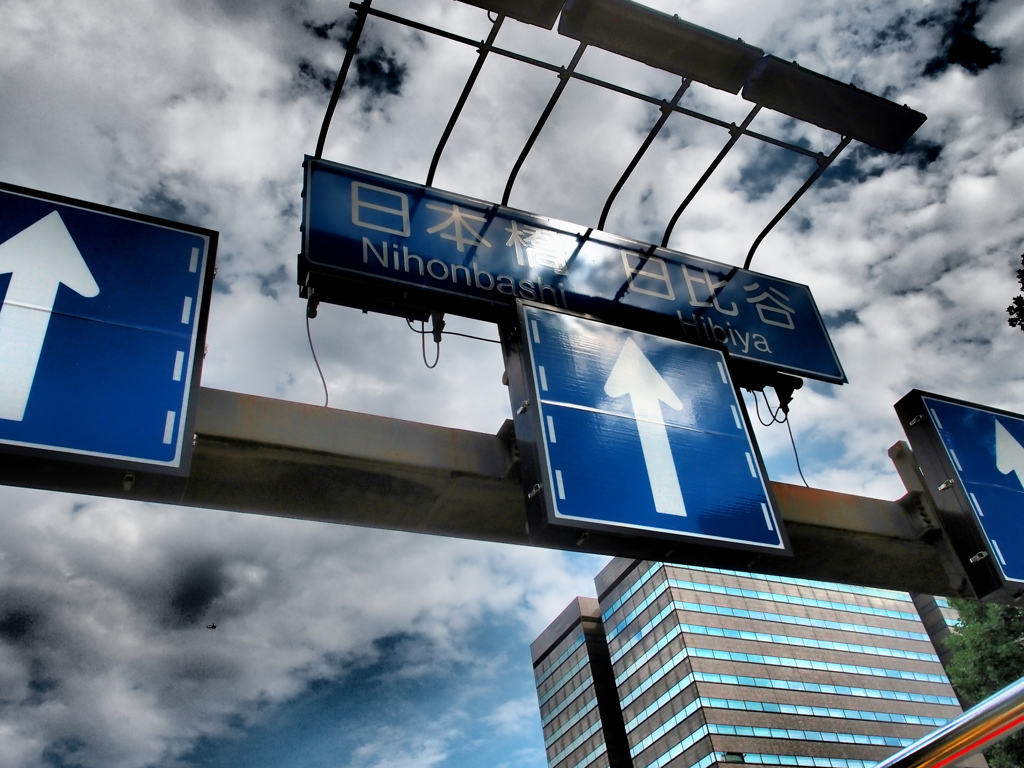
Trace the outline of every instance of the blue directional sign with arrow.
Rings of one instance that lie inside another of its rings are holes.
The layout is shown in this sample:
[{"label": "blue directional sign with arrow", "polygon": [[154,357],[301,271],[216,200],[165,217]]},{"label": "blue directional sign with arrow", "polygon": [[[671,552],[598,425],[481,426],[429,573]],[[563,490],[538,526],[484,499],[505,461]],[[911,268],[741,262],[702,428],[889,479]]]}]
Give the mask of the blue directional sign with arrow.
[{"label": "blue directional sign with arrow", "polygon": [[960,499],[970,522],[981,534],[975,544],[972,538],[960,534],[954,546],[966,538],[972,542],[964,554],[969,566],[994,564],[1004,581],[1024,587],[1024,416],[1001,411],[925,393],[911,393],[918,395],[916,415],[910,417],[907,427],[915,453],[925,466],[936,463],[928,457],[928,446],[915,437],[915,432],[924,429],[933,434],[941,447],[938,451],[942,473],[928,477],[931,492],[941,509],[949,506],[947,500]]},{"label": "blue directional sign with arrow", "polygon": [[0,184],[0,445],[13,452],[57,452],[63,459],[141,468],[175,474],[186,474],[192,445],[192,404],[198,385],[216,242],[215,232]]},{"label": "blue directional sign with arrow", "polygon": [[720,351],[620,328],[532,304],[519,308],[532,388],[530,400],[519,407],[520,413],[532,411],[542,433],[541,479],[531,493],[545,497],[549,522],[584,529],[684,539],[702,543],[783,553],[789,547],[768,491],[766,473],[752,441],[746,416]]}]

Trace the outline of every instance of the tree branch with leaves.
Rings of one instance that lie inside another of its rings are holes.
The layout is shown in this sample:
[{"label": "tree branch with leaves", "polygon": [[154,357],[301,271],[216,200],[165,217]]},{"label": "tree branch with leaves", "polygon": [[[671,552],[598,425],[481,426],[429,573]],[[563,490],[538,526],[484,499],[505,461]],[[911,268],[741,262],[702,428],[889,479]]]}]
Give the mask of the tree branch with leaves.
[{"label": "tree branch with leaves", "polygon": [[[972,706],[1024,676],[1024,610],[1014,607],[963,599],[951,599],[949,604],[958,612],[960,621],[946,642],[952,651],[952,658],[947,667],[947,675],[965,706]],[[1024,734],[1018,734],[994,746],[985,753],[991,768],[1021,768],[1024,764]]]},{"label": "tree branch with leaves", "polygon": [[[1012,298],[1012,302],[1007,308],[1007,312],[1009,316],[1008,323],[1011,327],[1020,327],[1024,332],[1024,295],[1018,295]],[[1024,291],[1024,268],[1017,270],[1017,277],[1022,291]],[[1024,267],[1024,254],[1021,255],[1022,265]]]}]

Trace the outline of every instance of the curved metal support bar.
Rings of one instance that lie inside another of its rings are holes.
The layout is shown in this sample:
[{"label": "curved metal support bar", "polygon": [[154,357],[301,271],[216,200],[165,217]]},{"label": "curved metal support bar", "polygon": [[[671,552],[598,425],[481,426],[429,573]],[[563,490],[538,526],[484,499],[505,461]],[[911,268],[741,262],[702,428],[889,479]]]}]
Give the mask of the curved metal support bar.
[{"label": "curved metal support bar", "polygon": [[314,157],[321,159],[328,131],[348,73],[352,63],[372,0],[365,0],[356,8],[356,22],[337,78],[330,99],[320,131]]},{"label": "curved metal support bar", "polygon": [[667,226],[661,242],[661,247],[667,247],[671,234],[678,219],[692,200],[701,189],[729,152],[742,136],[761,108],[760,105],[755,105],[739,127],[734,124],[730,127],[731,137],[702,176],[691,190],[672,216]]},{"label": "curved metal support bar", "polygon": [[[375,8],[370,8],[367,15],[387,21],[400,24],[419,31],[473,47],[479,48],[480,40],[471,38],[398,16]],[[573,79],[639,100],[660,108],[665,104],[662,99],[587,75],[572,71],[568,76]],[[538,68],[558,73],[565,72],[562,67],[530,56],[496,46],[491,46],[491,53]],[[820,153],[757,132],[746,130],[744,135],[779,147],[795,153],[817,158]],[[728,130],[734,127],[723,120],[677,105],[672,110],[678,113]]]},{"label": "curved metal support bar", "polygon": [[876,768],[940,768],[944,766],[960,765],[962,760],[994,745],[1024,727],[1024,677],[998,692],[944,726],[876,765]]},{"label": "curved metal support bar", "polygon": [[819,158],[817,167],[815,171],[757,237],[749,251],[743,266],[744,269],[749,269],[754,253],[761,242],[774,227],[789,211],[809,188],[813,185],[822,174],[851,142],[851,137],[844,136],[838,145],[829,156]]},{"label": "curved metal support bar", "polygon": [[507,181],[501,204],[507,205],[510,197],[511,191],[520,170],[559,98],[569,81],[584,52],[587,47],[587,43],[581,43],[577,49],[569,65],[559,72],[559,83],[539,119],[533,131],[516,162]]},{"label": "curved metal support bar", "polygon": [[603,230],[611,207],[619,192],[646,152],[687,90],[692,81],[684,77],[681,85],[670,102],[663,102],[660,109],[661,115],[649,133],[647,137],[620,178],[607,199],[603,209],[597,226],[597,230]]},{"label": "curved metal support bar", "polygon": [[490,52],[499,30],[505,18],[504,14],[499,14],[493,22],[490,34],[479,50],[479,55],[475,65],[469,77],[433,155],[425,184],[427,186],[432,186],[435,173],[442,153],[461,114],[470,93],[478,77],[488,53]]}]

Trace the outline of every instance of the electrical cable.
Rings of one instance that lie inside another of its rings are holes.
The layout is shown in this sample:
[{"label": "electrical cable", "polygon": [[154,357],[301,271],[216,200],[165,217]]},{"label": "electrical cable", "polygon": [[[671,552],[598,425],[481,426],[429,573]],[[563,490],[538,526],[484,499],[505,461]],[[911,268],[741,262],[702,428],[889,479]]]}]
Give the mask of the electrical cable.
[{"label": "electrical cable", "polygon": [[781,406],[773,413],[766,396],[762,390],[762,394],[771,420],[765,421],[761,414],[759,402],[757,396],[757,392],[753,390],[747,390],[752,393],[755,403],[755,409],[759,422],[764,426],[770,426],[778,423],[782,423],[785,419],[779,419],[778,415],[781,410]]},{"label": "electrical cable", "polygon": [[755,411],[759,422],[764,426],[769,426],[775,422],[773,420],[765,421],[761,414],[760,407],[760,402],[758,399],[756,391],[750,390],[751,394],[753,395],[755,406]]},{"label": "electrical cable", "polygon": [[473,335],[449,331],[443,331],[442,334],[445,335],[459,336],[460,337],[492,343],[501,344],[500,340],[486,338]]},{"label": "electrical cable", "polygon": [[421,346],[423,362],[428,369],[433,369],[438,365],[440,356],[440,343],[436,341],[436,352],[435,361],[431,364],[427,362],[426,343],[426,338],[427,332],[425,329],[425,321],[421,321],[421,331],[418,332],[421,334]]},{"label": "electrical cable", "polygon": [[759,403],[756,391],[752,390],[746,390],[753,396],[755,407],[755,411],[759,422],[764,426],[769,426],[771,422],[766,423],[763,419],[761,415]]},{"label": "electrical cable", "polygon": [[427,331],[425,327],[425,321],[421,321],[421,329],[417,330],[413,325],[410,319],[406,317],[406,322],[409,329],[413,332],[421,335],[421,348],[424,365],[429,369],[433,369],[438,365],[440,356],[440,341],[436,342],[437,353],[435,360],[432,364],[427,361],[426,344],[426,335],[431,334],[437,339],[439,335],[449,335],[492,343],[501,344],[500,340],[491,339],[463,333],[443,330],[439,333],[433,330]]},{"label": "electrical cable", "polygon": [[324,407],[327,407],[329,402],[329,389],[315,351],[311,336],[309,315],[307,313],[306,320],[306,328],[309,345],[314,361],[322,382],[325,394],[325,400]]},{"label": "electrical cable", "polygon": [[[786,424],[790,439],[791,444],[798,473],[805,486],[810,487],[803,473],[801,464],[790,422],[788,409],[784,409],[781,403],[774,413],[766,395],[762,389],[761,393],[771,419],[766,422],[761,414],[759,401],[757,397],[757,392],[753,390],[749,390],[754,397],[755,409],[759,422],[764,426],[768,427],[774,424]],[[779,415],[780,413],[784,415],[780,419]]]},{"label": "electrical cable", "polygon": [[[492,343],[500,344],[502,341],[495,339],[490,339],[483,337],[457,332],[444,330],[441,335],[448,335],[455,336]],[[433,332],[432,331],[420,330],[415,329],[410,320],[406,319],[407,325],[412,332],[425,335]]]},{"label": "electrical cable", "polygon": [[789,418],[787,413],[787,417],[785,420],[789,434],[798,472],[805,486],[809,488],[809,484],[803,474],[801,465],[792,430]]},{"label": "electrical cable", "polygon": [[[773,413],[766,394],[762,389],[762,395],[765,401],[766,407],[771,415],[773,424],[786,422],[788,416],[788,412],[783,407],[781,403],[777,409]],[[780,413],[784,414],[780,419],[779,415]]]},{"label": "electrical cable", "polygon": [[760,407],[756,392],[752,390],[747,390],[752,394],[754,399],[755,409],[756,414],[760,423],[764,426],[769,426],[772,422],[765,422],[761,416]]}]

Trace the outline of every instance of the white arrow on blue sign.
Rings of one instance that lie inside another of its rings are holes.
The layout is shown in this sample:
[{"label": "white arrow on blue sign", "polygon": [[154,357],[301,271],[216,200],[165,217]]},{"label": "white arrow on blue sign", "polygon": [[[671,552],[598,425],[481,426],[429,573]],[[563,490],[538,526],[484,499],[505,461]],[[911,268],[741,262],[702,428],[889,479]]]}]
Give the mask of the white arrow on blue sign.
[{"label": "white arrow on blue sign", "polygon": [[1024,583],[1024,417],[998,412],[980,407],[926,396],[922,400],[976,515],[976,519],[991,547],[991,551],[1005,579]]},{"label": "white arrow on blue sign", "polygon": [[616,327],[534,305],[522,305],[521,315],[543,437],[542,463],[548,490],[549,517],[555,524],[699,540],[703,543],[783,552],[788,547],[769,494],[763,465],[752,441],[746,416],[720,351]]},{"label": "white arrow on blue sign", "polygon": [[0,187],[0,443],[14,451],[55,451],[67,458],[122,464],[178,474],[187,472],[191,446],[191,402],[197,386],[217,233],[4,185]]}]

